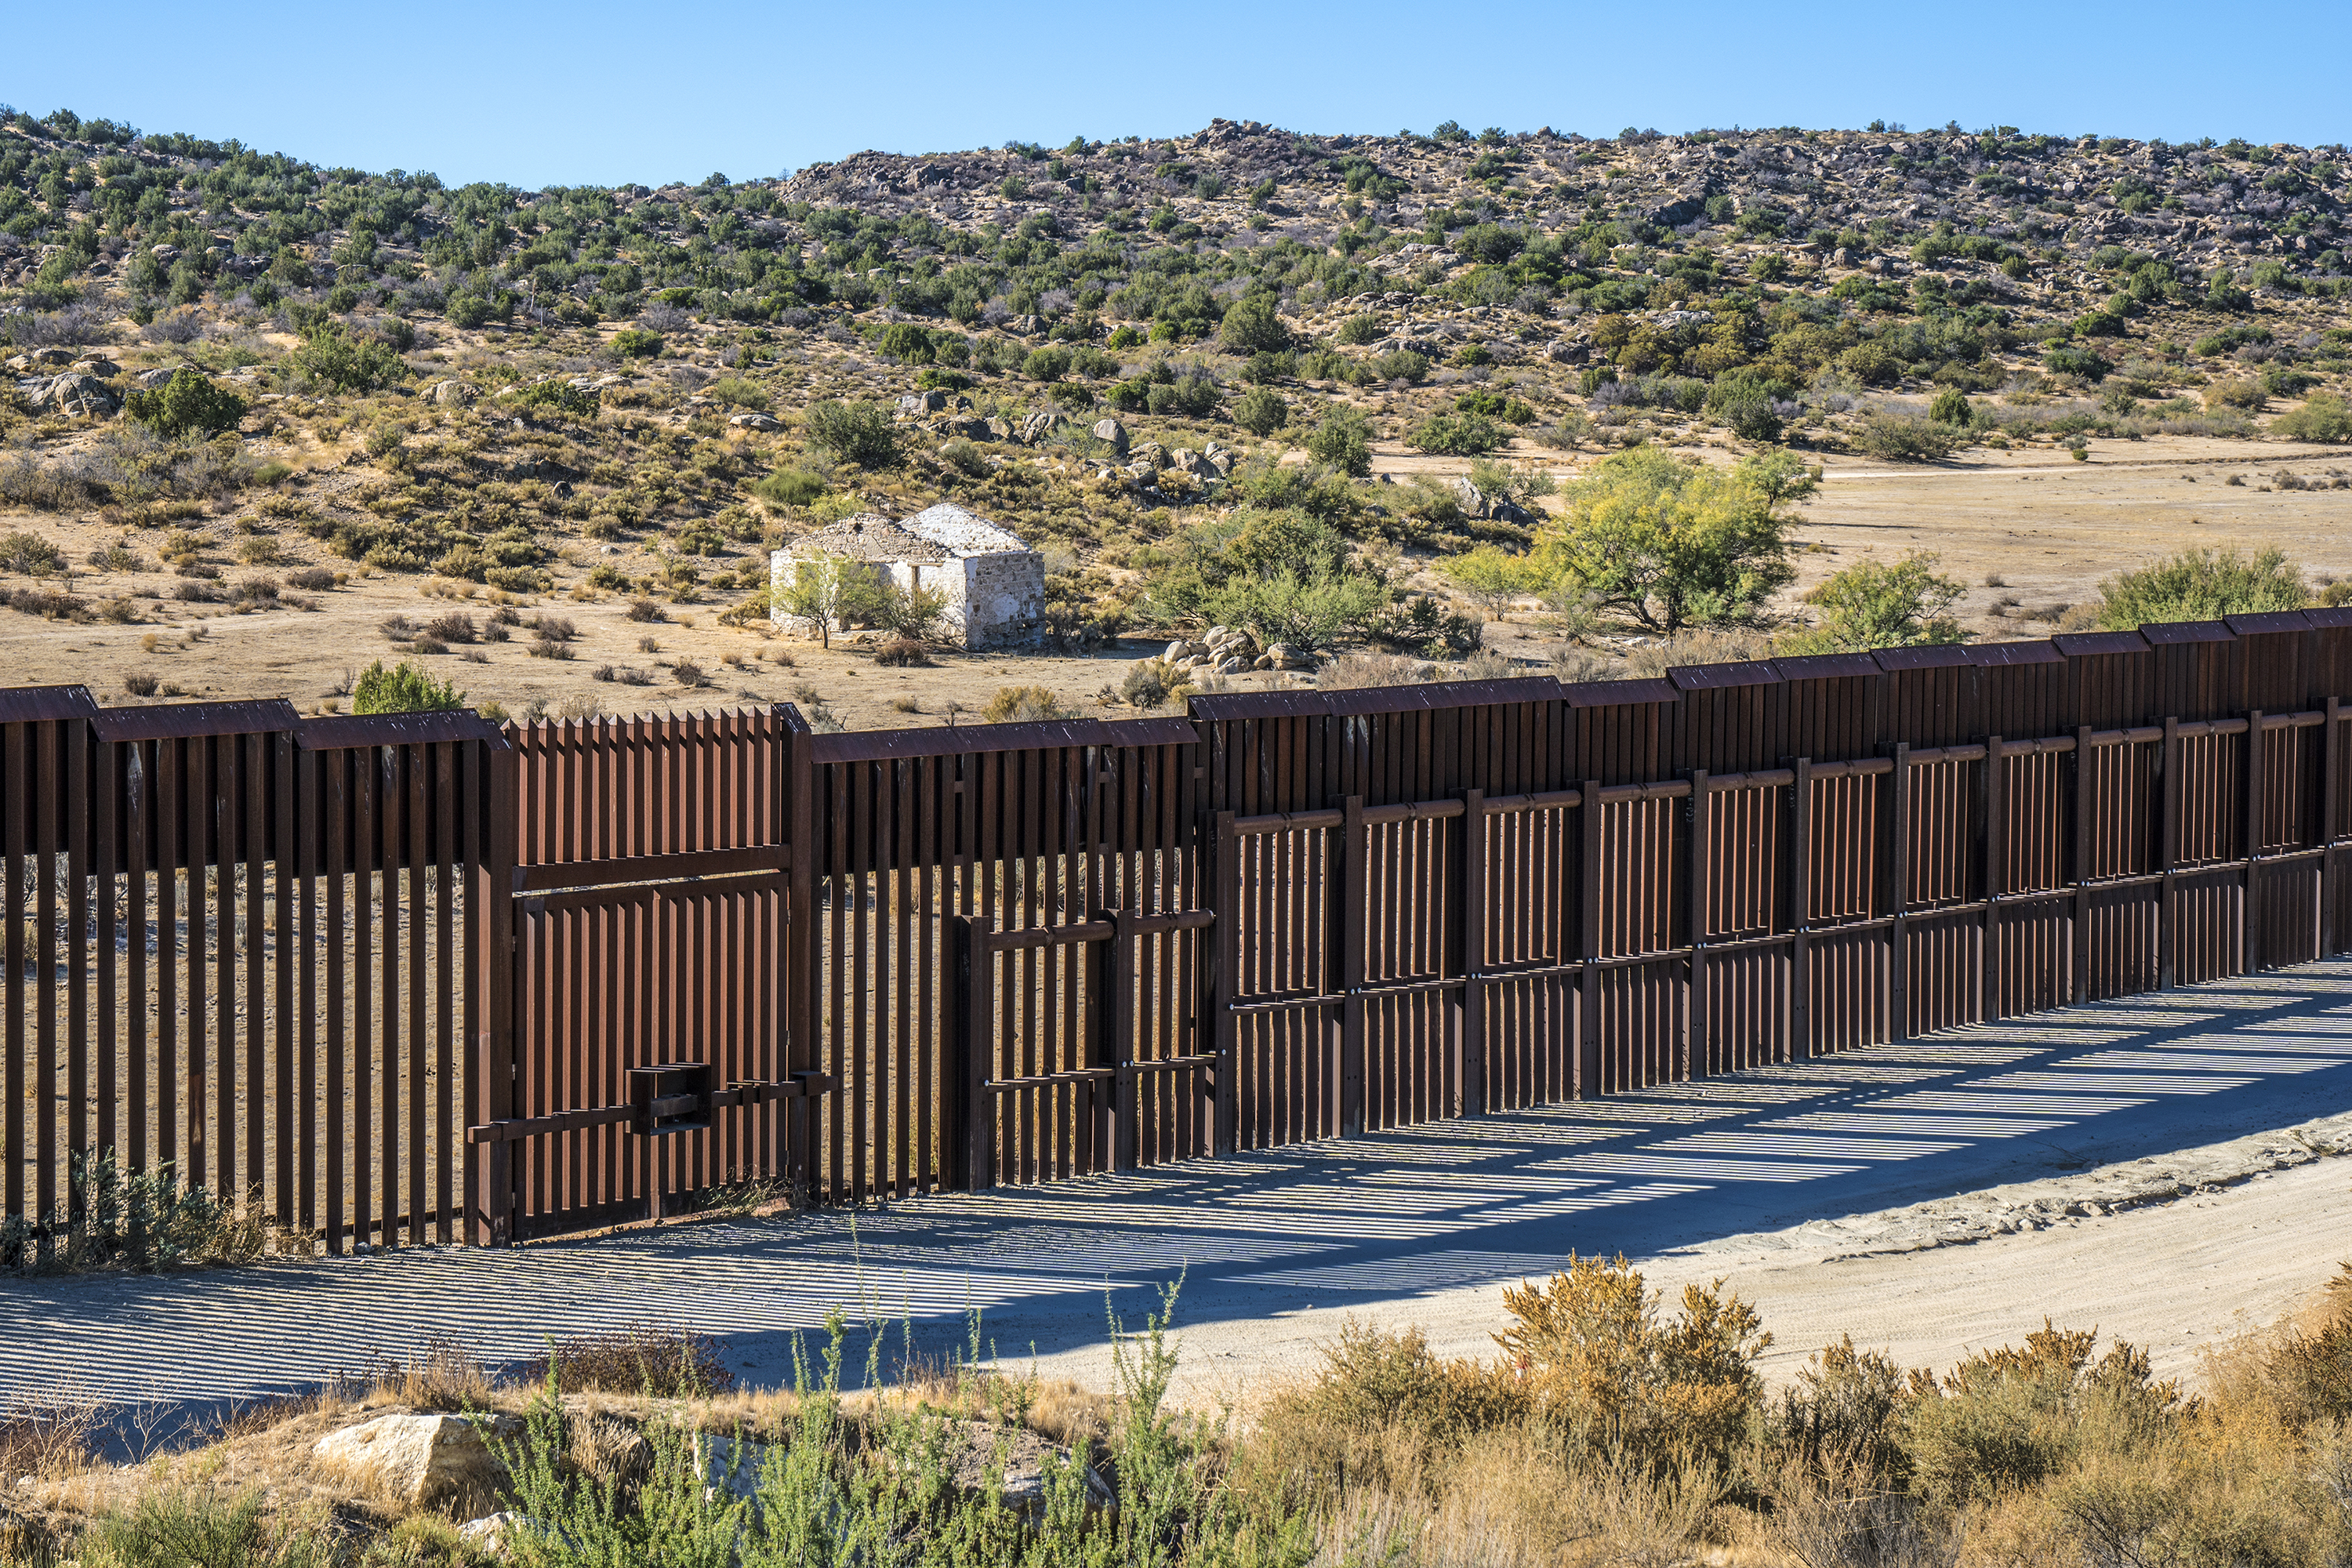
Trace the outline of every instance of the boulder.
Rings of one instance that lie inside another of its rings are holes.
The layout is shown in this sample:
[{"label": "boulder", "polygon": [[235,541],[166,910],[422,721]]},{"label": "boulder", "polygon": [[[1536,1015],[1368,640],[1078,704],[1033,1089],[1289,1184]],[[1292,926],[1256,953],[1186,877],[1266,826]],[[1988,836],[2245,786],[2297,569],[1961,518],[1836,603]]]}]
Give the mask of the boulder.
[{"label": "boulder", "polygon": [[167,264],[175,260],[181,254],[179,247],[167,244],[156,244],[151,247],[151,253],[157,260]]},{"label": "boulder", "polygon": [[116,363],[100,356],[93,356],[74,363],[69,368],[72,374],[86,375],[104,379],[111,379],[121,374],[121,367]]},{"label": "boulder", "polygon": [[1118,419],[1107,417],[1096,423],[1090,432],[1094,438],[1108,444],[1117,456],[1126,457],[1129,447],[1129,436],[1125,427]]},{"label": "boulder", "polygon": [[40,365],[62,367],[70,365],[76,356],[70,351],[61,347],[51,346],[33,350],[27,357],[34,365]]},{"label": "boulder", "polygon": [[462,406],[473,402],[478,395],[476,389],[467,384],[453,379],[446,379],[433,384],[425,395],[425,400],[434,405],[444,407]]},{"label": "boulder", "polygon": [[132,377],[133,385],[143,390],[152,390],[166,385],[176,373],[175,369],[166,368],[153,368],[137,373]]},{"label": "boulder", "polygon": [[899,411],[914,415],[940,411],[946,407],[946,394],[937,389],[925,389],[902,395],[897,401]]},{"label": "boulder", "polygon": [[73,417],[99,418],[110,416],[118,411],[119,403],[109,388],[94,376],[69,373],[50,378],[38,378],[19,384],[19,389],[35,413],[53,413]]},{"label": "boulder", "polygon": [[1156,442],[1147,442],[1134,450],[1133,456],[1136,461],[1147,466],[1154,471],[1167,468],[1170,463],[1168,453],[1160,444]]},{"label": "boulder", "polygon": [[521,1431],[522,1422],[512,1416],[467,1417],[443,1414],[387,1415],[325,1436],[312,1447],[314,1460],[415,1507],[491,1501],[507,1471],[485,1442],[484,1425],[493,1436],[510,1438]]},{"label": "boulder", "polygon": [[[1066,1465],[1072,1454],[1024,1427],[1005,1427],[988,1421],[946,1421],[942,1457],[958,1489],[975,1493],[993,1482],[1004,1507],[1032,1522],[1042,1515],[1045,1506],[1045,1467],[1049,1457]],[[1082,1471],[1090,1500],[1098,1506],[1109,1506],[1115,1500],[1108,1486],[1092,1468]]]},{"label": "boulder", "polygon": [[511,1511],[499,1511],[466,1522],[458,1527],[457,1532],[460,1537],[482,1551],[495,1556],[503,1554],[509,1533],[523,1521],[523,1515]]},{"label": "boulder", "polygon": [[993,416],[984,421],[984,427],[989,438],[999,440],[1010,440],[1013,434],[1013,428],[1008,421],[1000,416]]},{"label": "boulder", "polygon": [[769,415],[756,412],[745,412],[732,416],[729,422],[731,426],[761,433],[773,432],[782,428],[780,422]]}]

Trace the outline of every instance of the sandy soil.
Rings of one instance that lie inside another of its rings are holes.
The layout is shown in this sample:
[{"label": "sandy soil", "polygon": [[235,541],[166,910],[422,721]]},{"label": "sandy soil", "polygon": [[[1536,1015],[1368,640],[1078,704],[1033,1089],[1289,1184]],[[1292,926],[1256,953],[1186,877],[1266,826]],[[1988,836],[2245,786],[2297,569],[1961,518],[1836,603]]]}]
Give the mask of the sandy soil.
[{"label": "sandy soil", "polygon": [[[2325,483],[2352,473],[2352,454],[2282,444],[2164,438],[2093,442],[2087,464],[2055,447],[1973,451],[1949,464],[1900,467],[1832,455],[1796,530],[1801,574],[1792,596],[1855,558],[1928,549],[1971,590],[1958,610],[1973,631],[1994,637],[2042,636],[2115,571],[2193,545],[2278,546],[2320,582],[2352,574],[2352,489],[2280,489],[2272,481],[2282,470]],[[629,621],[621,597],[572,593],[591,561],[558,566],[559,593],[514,602],[521,615],[557,614],[579,627],[570,661],[530,657],[527,632],[506,643],[460,646],[424,661],[478,701],[576,715],[696,710],[818,699],[856,730],[970,721],[1001,686],[1042,684],[1086,713],[1126,713],[1099,702],[1129,661],[1157,653],[1160,639],[1136,636],[1088,658],[945,655],[930,669],[885,669],[860,646],[718,625],[719,603],[673,607],[662,625]],[[444,582],[375,574],[264,611],[183,603],[171,596],[183,583],[152,558],[160,536],[131,535],[148,570],[101,574],[82,563],[123,535],[90,519],[0,516],[0,531],[26,528],[58,542],[77,570],[63,586],[93,605],[127,598],[139,620],[79,624],[0,611],[0,683],[86,682],[105,702],[127,702],[125,677],[150,673],[164,687],[154,700],[284,696],[307,713],[338,703],[344,673],[401,654],[378,628],[394,614],[420,621],[456,609],[486,620],[494,595],[451,602]],[[316,563],[351,571],[289,527],[278,533],[284,562],[265,569],[237,565],[231,520],[189,522],[218,544],[211,555],[226,584]],[[1515,658],[1542,660],[1559,638],[1525,609],[1490,629],[1490,642]],[[1450,477],[1467,470],[1464,459],[1425,458],[1386,443],[1376,451],[1376,473]],[[1511,461],[1569,479],[1599,458],[1520,445]],[[1239,689],[1302,685],[1302,677],[1238,677]],[[594,679],[604,667],[642,674],[648,685]],[[680,660],[700,668],[700,684],[681,684]],[[1691,448],[1717,462],[1732,454],[1703,444]]]},{"label": "sandy soil", "polygon": [[[2149,1350],[2158,1375],[2195,1378],[2207,1351],[2292,1315],[2318,1293],[2338,1261],[2352,1261],[2352,1113],[2291,1130],[2045,1180],[1995,1187],[1914,1205],[1734,1237],[1636,1259],[1647,1281],[1675,1302],[1684,1286],[1717,1280],[1758,1309],[1776,1341],[1759,1364],[1769,1382],[1784,1383],[1842,1333],[1905,1364],[1943,1370],[1972,1352],[2017,1342],[2046,1314],[2063,1328],[2095,1327]],[[1182,1373],[1194,1397],[1243,1398],[1267,1380],[1311,1373],[1345,1321],[1421,1329],[1440,1354],[1486,1357],[1506,1318],[1496,1287],[1447,1290],[1370,1308],[1305,1308],[1255,1323],[1213,1323],[1186,1330]],[[1046,1370],[1083,1379],[1102,1373],[1090,1350],[1045,1359]]]}]

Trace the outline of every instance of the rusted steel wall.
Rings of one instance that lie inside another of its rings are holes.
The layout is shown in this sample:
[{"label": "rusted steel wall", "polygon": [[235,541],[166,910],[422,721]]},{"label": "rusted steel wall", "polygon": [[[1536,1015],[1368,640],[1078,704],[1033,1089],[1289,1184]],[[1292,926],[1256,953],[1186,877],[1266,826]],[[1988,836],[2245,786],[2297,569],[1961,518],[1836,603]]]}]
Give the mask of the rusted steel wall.
[{"label": "rusted steel wall", "polygon": [[[2319,610],[2123,633],[1679,668],[1661,679],[1563,687],[1549,679],[1198,698],[1191,718],[814,734],[793,709],[490,729],[467,714],[301,720],[276,702],[100,710],[79,688],[0,691],[0,848],[5,862],[5,1213],[35,1220],[68,1204],[77,1150],[244,1194],[322,1244],[513,1239],[665,1212],[736,1184],[791,1187],[815,1202],[1054,1179],[1624,1090],[2314,958],[2341,948],[2352,613]],[[658,1138],[628,1129],[631,1070],[691,1061],[711,1068],[709,1119]]]}]

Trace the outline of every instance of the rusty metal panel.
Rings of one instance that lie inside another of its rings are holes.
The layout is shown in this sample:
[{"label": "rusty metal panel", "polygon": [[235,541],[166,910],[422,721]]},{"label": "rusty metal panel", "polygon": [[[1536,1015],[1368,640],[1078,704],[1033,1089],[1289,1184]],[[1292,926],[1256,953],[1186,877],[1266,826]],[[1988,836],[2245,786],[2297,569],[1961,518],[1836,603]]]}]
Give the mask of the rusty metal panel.
[{"label": "rusty metal panel", "polygon": [[85,686],[75,685],[48,686],[0,689],[0,723],[46,722],[97,717],[101,710]]},{"label": "rusty metal panel", "polygon": [[296,710],[283,698],[250,700],[193,702],[103,710],[92,721],[97,740],[115,742],[186,739],[297,730],[301,721]]},{"label": "rusty metal panel", "polygon": [[1680,702],[1682,692],[1669,679],[1642,679],[1605,681],[1558,683],[1562,700],[1571,709],[1589,710],[1643,704]]},{"label": "rusty metal panel", "polygon": [[1683,666],[1668,669],[1666,679],[1680,691],[1738,688],[1776,683],[1786,679],[1770,660],[1759,660]]}]

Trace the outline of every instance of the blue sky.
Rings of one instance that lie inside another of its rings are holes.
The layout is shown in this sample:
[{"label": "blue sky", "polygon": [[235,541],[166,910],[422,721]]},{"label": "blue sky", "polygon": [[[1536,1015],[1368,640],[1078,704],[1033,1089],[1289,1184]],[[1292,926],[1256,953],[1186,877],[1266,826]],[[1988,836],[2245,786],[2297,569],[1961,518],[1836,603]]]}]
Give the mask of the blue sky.
[{"label": "blue sky", "polygon": [[17,5],[1,29],[0,100],[41,114],[58,107],[375,170],[395,167],[525,185],[769,175],[867,148],[915,153],[1029,141],[1183,133],[1219,115],[1317,132],[1427,131],[1441,121],[1607,135],[1629,124],[1674,131],[1716,125],[2006,124],[2052,132],[2325,142],[2352,141],[2352,100],[2340,75],[2352,38],[2351,5],[1031,5],[620,6],[587,0],[565,6],[247,5],[221,8],[131,0],[94,15],[70,5]]}]

